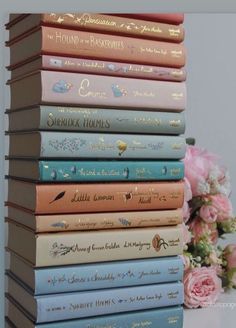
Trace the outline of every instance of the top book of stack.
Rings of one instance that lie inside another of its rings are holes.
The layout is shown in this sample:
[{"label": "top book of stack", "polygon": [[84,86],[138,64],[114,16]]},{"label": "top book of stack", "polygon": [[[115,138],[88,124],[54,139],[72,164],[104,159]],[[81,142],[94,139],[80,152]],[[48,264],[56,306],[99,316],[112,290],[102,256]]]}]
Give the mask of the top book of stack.
[{"label": "top book of stack", "polygon": [[155,14],[150,16],[148,13],[146,18],[137,14],[137,17],[133,15],[126,17],[119,17],[119,14],[115,15],[91,13],[47,13],[45,14],[23,14],[17,17],[13,16],[5,27],[9,30],[9,40],[11,41],[36,28],[42,25],[81,30],[91,31],[108,34],[126,35],[127,36],[143,38],[180,43],[184,38],[184,29],[182,25],[175,25],[178,20],[182,23],[177,14],[161,15],[160,14],[155,18]]}]

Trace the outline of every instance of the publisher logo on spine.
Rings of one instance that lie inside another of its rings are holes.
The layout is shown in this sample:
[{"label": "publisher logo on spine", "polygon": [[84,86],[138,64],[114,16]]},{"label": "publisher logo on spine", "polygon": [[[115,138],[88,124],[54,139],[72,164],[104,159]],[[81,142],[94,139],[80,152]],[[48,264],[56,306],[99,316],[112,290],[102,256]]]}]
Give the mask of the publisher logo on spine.
[{"label": "publisher logo on spine", "polygon": [[168,244],[166,241],[157,234],[156,234],[152,240],[152,244],[153,248],[157,251],[155,252],[159,252],[162,248],[167,249],[169,245]]}]

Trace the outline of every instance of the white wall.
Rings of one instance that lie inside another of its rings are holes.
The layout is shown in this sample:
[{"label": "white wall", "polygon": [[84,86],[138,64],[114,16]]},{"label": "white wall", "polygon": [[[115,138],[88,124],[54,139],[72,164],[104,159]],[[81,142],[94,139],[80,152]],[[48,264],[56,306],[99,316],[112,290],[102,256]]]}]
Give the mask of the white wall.
[{"label": "white wall", "polygon": [[[236,38],[235,34],[236,28],[236,14],[187,14],[185,23],[186,31],[186,46],[188,50],[188,107],[186,112],[187,126],[187,136],[192,136],[196,138],[198,145],[203,146],[221,155],[225,164],[229,167],[232,179],[233,187],[233,200],[236,211],[236,142],[235,140],[236,108]],[[2,107],[0,113],[0,202],[0,316],[0,327],[3,327],[3,304],[4,280],[3,276],[4,268],[4,223],[3,219],[4,215],[3,204],[3,160],[4,153],[3,132],[3,114],[4,110],[2,89],[0,89],[0,99]],[[3,49],[4,44],[1,41],[2,49],[1,54],[6,53]],[[3,31],[2,29],[0,37],[3,38]],[[0,61],[3,61],[3,56],[0,56]],[[1,21],[1,29],[3,25],[3,21]],[[3,74],[0,75],[2,80]]]},{"label": "white wall", "polygon": [[187,14],[185,19],[186,37],[185,43],[187,48],[188,56],[188,62],[187,66],[188,76],[187,84],[188,88],[188,104],[186,113],[187,125],[186,135],[195,137],[198,145],[206,148],[220,155],[225,165],[229,168],[233,187],[232,199],[236,211],[236,38],[235,34],[236,28],[236,14]]}]

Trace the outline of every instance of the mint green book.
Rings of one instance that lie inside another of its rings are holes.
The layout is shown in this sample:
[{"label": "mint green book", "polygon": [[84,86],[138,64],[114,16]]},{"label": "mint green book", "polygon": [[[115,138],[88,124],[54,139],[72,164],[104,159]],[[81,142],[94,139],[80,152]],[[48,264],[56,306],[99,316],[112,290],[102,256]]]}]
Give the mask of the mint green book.
[{"label": "mint green book", "polygon": [[9,131],[16,131],[41,130],[55,131],[54,130],[79,132],[100,132],[109,133],[113,132],[120,133],[162,134],[177,135],[185,133],[185,120],[184,113],[177,113],[154,111],[143,111],[123,109],[124,110],[96,108],[88,108],[48,106],[41,106],[33,108],[15,111],[8,111],[9,119]]}]

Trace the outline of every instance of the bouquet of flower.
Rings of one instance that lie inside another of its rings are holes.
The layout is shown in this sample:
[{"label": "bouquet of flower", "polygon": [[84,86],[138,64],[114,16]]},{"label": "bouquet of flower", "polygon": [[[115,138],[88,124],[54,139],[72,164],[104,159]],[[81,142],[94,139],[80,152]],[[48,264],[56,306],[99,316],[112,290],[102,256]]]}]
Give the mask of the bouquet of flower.
[{"label": "bouquet of flower", "polygon": [[217,300],[221,292],[228,288],[232,288],[236,287],[236,245],[231,244],[224,248],[218,245],[219,238],[224,238],[225,233],[231,233],[236,231],[236,220],[233,216],[232,204],[229,198],[231,193],[229,176],[225,167],[221,165],[219,158],[217,156],[195,146],[188,145],[185,160],[185,185],[184,222],[183,226],[184,232],[184,253],[183,258],[185,270],[184,278],[185,300],[185,305],[189,308],[205,307],[214,304]]}]

